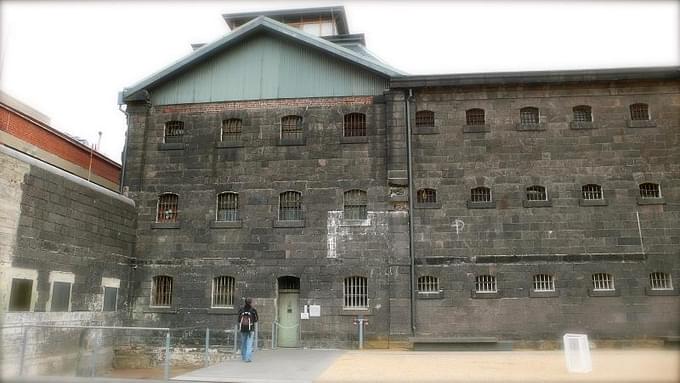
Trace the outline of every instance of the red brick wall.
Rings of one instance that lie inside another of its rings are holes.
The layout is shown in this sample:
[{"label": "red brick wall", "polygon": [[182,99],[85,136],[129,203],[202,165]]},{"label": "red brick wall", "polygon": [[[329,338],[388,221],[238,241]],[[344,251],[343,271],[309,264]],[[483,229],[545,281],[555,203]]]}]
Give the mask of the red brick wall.
[{"label": "red brick wall", "polygon": [[[90,151],[60,136],[46,128],[15,112],[13,110],[0,107],[0,130],[5,132],[19,139],[42,149],[87,170],[89,166],[90,158]],[[92,158],[92,173],[114,183],[119,184],[119,179],[121,170],[120,166],[105,159],[100,155],[95,152]]]}]

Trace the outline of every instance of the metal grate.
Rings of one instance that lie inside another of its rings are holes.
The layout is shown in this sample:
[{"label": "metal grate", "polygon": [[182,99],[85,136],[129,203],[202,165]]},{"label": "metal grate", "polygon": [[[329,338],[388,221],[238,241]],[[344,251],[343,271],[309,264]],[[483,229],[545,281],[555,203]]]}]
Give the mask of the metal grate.
[{"label": "metal grate", "polygon": [[229,307],[233,306],[234,298],[234,294],[235,278],[228,276],[220,276],[213,278],[212,291],[212,307]]},{"label": "metal grate", "polygon": [[593,285],[593,290],[614,290],[614,281],[612,275],[605,273],[597,273],[592,275]]},{"label": "metal grate", "polygon": [[303,220],[302,201],[302,196],[300,192],[288,191],[280,194],[279,216],[279,220]]},{"label": "metal grate", "polygon": [[230,192],[226,192],[224,193],[220,193],[217,197],[217,214],[216,221],[237,221],[240,219],[239,214],[239,194]]},{"label": "metal grate", "polygon": [[547,195],[546,188],[542,186],[538,185],[532,185],[534,186],[527,187],[526,191],[527,195],[527,200],[530,201],[547,201]]},{"label": "metal grate", "polygon": [[545,274],[537,274],[533,276],[533,287],[534,291],[555,291],[554,279],[553,275]]},{"label": "metal grate", "polygon": [[240,138],[242,127],[242,120],[238,119],[228,119],[222,121],[222,130],[221,141],[226,142],[238,142]]},{"label": "metal grate", "polygon": [[278,278],[278,286],[279,290],[299,290],[300,288],[300,279],[296,277],[292,276],[284,276]]},{"label": "metal grate", "polygon": [[599,200],[603,199],[603,194],[602,189],[600,185],[592,184],[589,184],[582,186],[582,198],[585,200]]},{"label": "metal grate", "polygon": [[367,278],[364,277],[354,276],[352,277],[345,278],[344,283],[344,308],[368,308]]},{"label": "metal grate", "polygon": [[659,198],[661,197],[659,184],[653,183],[643,183],[639,185],[640,197],[644,199],[655,198]]},{"label": "metal grate", "polygon": [[304,137],[304,132],[302,124],[302,117],[295,115],[290,115],[288,116],[284,116],[281,120],[281,139],[291,141],[301,141]]},{"label": "metal grate", "polygon": [[177,222],[178,216],[178,195],[170,193],[159,195],[157,210],[157,222],[161,223],[164,222]]},{"label": "metal grate", "polygon": [[650,282],[650,286],[652,290],[672,290],[673,288],[670,274],[662,272],[654,272],[649,275]]},{"label": "metal grate", "polygon": [[630,105],[630,110],[631,120],[649,120],[649,114],[648,105],[643,103],[636,103]]},{"label": "metal grate", "polygon": [[344,137],[363,137],[367,135],[366,122],[366,118],[365,114],[361,113],[349,113],[344,116]]},{"label": "metal grate", "polygon": [[152,295],[152,306],[171,306],[172,302],[173,282],[173,278],[169,276],[156,276],[153,278]]},{"label": "metal grate", "polygon": [[592,118],[591,107],[586,105],[578,105],[580,106],[575,106],[573,109],[573,117],[574,121],[579,122],[592,122]]},{"label": "metal grate", "polygon": [[354,189],[356,190],[350,190],[344,193],[344,219],[350,219],[363,220],[367,219],[367,193],[364,191]]},{"label": "metal grate", "polygon": [[434,111],[424,110],[422,111],[417,111],[415,118],[416,119],[415,124],[416,128],[423,127],[434,127]]},{"label": "metal grate", "polygon": [[525,107],[520,110],[520,122],[523,124],[539,124],[539,109],[534,107]]},{"label": "metal grate", "polygon": [[420,276],[417,281],[418,291],[422,293],[430,293],[439,292],[439,278],[432,276]]},{"label": "metal grate", "polygon": [[466,111],[466,124],[469,125],[484,125],[485,123],[485,112],[483,109],[475,108]]},{"label": "metal grate", "polygon": [[167,143],[182,143],[182,138],[184,134],[184,122],[180,121],[169,121],[165,123],[164,142]]},{"label": "metal grate", "polygon": [[424,188],[426,189],[421,189],[417,191],[416,199],[418,203],[428,204],[429,203],[436,203],[437,201],[436,194],[436,190],[434,189]]},{"label": "metal grate", "polygon": [[479,187],[471,189],[471,201],[474,202],[491,202],[491,191],[489,188],[485,187]]},{"label": "metal grate", "polygon": [[492,293],[497,292],[496,281],[496,277],[491,275],[481,275],[476,277],[475,284],[476,292],[481,293]]}]

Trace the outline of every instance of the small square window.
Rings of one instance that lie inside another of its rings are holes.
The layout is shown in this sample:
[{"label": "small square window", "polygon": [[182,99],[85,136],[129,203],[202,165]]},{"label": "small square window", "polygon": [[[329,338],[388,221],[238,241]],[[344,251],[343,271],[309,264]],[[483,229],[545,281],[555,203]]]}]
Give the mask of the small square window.
[{"label": "small square window", "polygon": [[183,139],[184,131],[184,122],[180,121],[169,121],[165,123],[164,140],[165,143],[181,143]]},{"label": "small square window", "polygon": [[642,120],[650,120],[648,105],[643,103],[636,103],[630,105],[630,114],[631,120],[637,121]]},{"label": "small square window", "polygon": [[597,273],[592,275],[593,287],[593,291],[611,291],[615,290],[613,278],[611,274],[603,273]]},{"label": "small square window", "polygon": [[425,110],[417,111],[415,118],[416,119],[415,124],[416,128],[431,127],[435,127],[435,120],[433,111]]},{"label": "small square window", "polygon": [[673,290],[672,282],[670,274],[662,272],[654,272],[649,275],[650,287],[653,290]]},{"label": "small square window", "polygon": [[653,183],[643,183],[639,185],[640,198],[644,199],[648,199],[661,198],[660,188],[659,184]]},{"label": "small square window", "polygon": [[555,291],[554,276],[547,274],[538,274],[533,276],[533,290],[539,292],[550,292]]},{"label": "small square window", "polygon": [[33,280],[29,279],[13,278],[11,286],[10,299],[9,311],[16,312],[27,311],[31,311],[31,302],[33,286]]},{"label": "small square window", "polygon": [[475,288],[477,293],[496,293],[497,291],[496,281],[496,277],[491,275],[481,275],[476,277],[475,284]]},{"label": "small square window", "polygon": [[432,276],[422,276],[418,278],[417,284],[418,288],[418,292],[423,293],[437,293],[440,291],[439,286],[439,278]]}]

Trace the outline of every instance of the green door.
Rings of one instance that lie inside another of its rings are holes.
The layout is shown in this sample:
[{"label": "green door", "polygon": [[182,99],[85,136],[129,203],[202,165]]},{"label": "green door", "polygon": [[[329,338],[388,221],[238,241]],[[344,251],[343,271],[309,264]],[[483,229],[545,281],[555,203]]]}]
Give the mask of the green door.
[{"label": "green door", "polygon": [[279,324],[278,329],[278,347],[299,347],[299,338],[298,340],[300,318],[299,295],[299,290],[279,290],[278,309],[278,320]]}]

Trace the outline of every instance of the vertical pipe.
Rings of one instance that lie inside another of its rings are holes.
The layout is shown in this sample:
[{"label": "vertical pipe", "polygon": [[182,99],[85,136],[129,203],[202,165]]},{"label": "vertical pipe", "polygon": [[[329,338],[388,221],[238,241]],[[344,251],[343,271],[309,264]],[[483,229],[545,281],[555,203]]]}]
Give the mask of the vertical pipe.
[{"label": "vertical pipe", "polygon": [[96,362],[97,344],[97,340],[96,333],[93,341],[93,345],[91,365],[91,377],[95,377],[96,375]]},{"label": "vertical pipe", "polygon": [[24,371],[25,355],[26,354],[27,342],[28,331],[30,327],[26,327],[22,325],[22,332],[23,334],[22,345],[20,361],[19,370],[19,376],[22,376]]},{"label": "vertical pipe", "polygon": [[274,320],[272,323],[271,341],[271,349],[274,350],[275,348],[275,329],[276,323]]},{"label": "vertical pipe", "polygon": [[167,381],[169,380],[169,374],[170,352],[170,332],[168,331],[166,335],[165,350],[165,354],[164,375],[164,380]]},{"label": "vertical pipe", "polygon": [[642,254],[644,255],[645,253],[643,242],[643,239],[641,231],[641,227],[640,223],[639,212],[636,210],[637,223],[638,227],[640,242]]},{"label": "vertical pipe", "polygon": [[359,317],[358,319],[359,333],[359,349],[363,349],[363,317]]},{"label": "vertical pipe", "polygon": [[209,328],[206,328],[205,339],[205,355],[204,366],[207,367],[209,366],[209,343],[210,345],[209,337],[210,335]]},{"label": "vertical pipe", "polygon": [[414,184],[413,173],[412,136],[410,103],[413,97],[412,89],[409,89],[406,99],[405,109],[406,113],[407,141],[407,159],[408,181],[408,216],[409,238],[410,275],[410,310],[411,332],[414,337],[416,333],[415,313],[416,309],[415,290],[415,267],[414,238],[413,217],[414,207],[413,201],[414,195],[413,190]]}]

